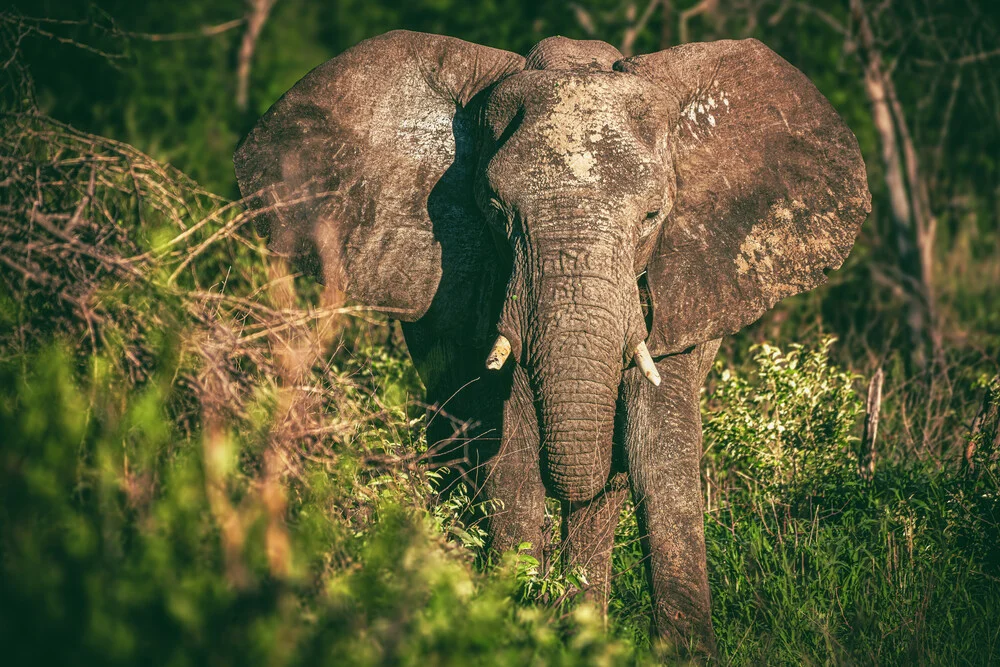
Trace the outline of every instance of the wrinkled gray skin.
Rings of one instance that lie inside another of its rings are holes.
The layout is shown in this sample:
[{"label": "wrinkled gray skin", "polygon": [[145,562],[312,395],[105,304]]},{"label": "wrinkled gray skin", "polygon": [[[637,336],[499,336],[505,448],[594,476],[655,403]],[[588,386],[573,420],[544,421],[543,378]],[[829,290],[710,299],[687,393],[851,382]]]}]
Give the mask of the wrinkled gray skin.
[{"label": "wrinkled gray skin", "polygon": [[[265,114],[236,151],[236,174],[275,250],[291,255],[362,303],[383,309],[404,321],[405,339],[432,402],[445,410],[427,429],[441,461],[455,461],[482,499],[500,500],[503,508],[488,519],[493,550],[506,550],[528,541],[542,559],[545,495],[562,500],[564,556],[587,569],[592,599],[606,606],[613,536],[621,504],[630,489],[637,505],[658,634],[711,655],[715,649],[707,578],[699,466],[702,445],[698,394],[722,337],[756,320],[779,299],[813,288],[844,260],[871,205],[863,163],[854,136],[806,77],[756,40],[691,44],[628,60],[606,43],[550,37],[526,57],[441,36],[394,31],[364,42],[310,72]],[[657,388],[632,363],[633,350],[645,339],[663,381]],[[484,361],[498,332],[510,340],[513,351],[501,371],[486,371]]]}]

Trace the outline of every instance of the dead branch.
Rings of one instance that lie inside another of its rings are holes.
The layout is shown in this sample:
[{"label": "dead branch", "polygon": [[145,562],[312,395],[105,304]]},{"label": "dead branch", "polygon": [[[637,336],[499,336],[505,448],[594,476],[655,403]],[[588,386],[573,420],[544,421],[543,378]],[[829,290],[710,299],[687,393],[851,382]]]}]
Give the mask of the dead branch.
[{"label": "dead branch", "polygon": [[964,65],[983,61],[993,57],[1000,56],[1000,48],[989,51],[976,53],[963,56],[951,61],[953,64],[960,65]]},{"label": "dead branch", "polygon": [[206,26],[190,31],[170,33],[153,33],[121,31],[123,36],[155,42],[177,41],[209,37],[219,35],[238,27],[246,22],[247,18],[238,18],[216,25]]},{"label": "dead branch", "polygon": [[866,405],[866,413],[863,436],[860,445],[858,460],[859,475],[867,481],[873,478],[876,459],[876,442],[881,408],[884,373],[880,366],[869,382]]},{"label": "dead branch", "polygon": [[594,21],[590,13],[583,7],[576,3],[570,3],[569,6],[578,24],[588,36],[596,36],[597,32]]},{"label": "dead branch", "polygon": [[[815,16],[836,32],[847,37],[849,34],[847,27],[832,15],[825,11],[806,2],[796,2],[793,7],[801,12],[811,14]],[[769,25],[775,26],[780,21],[784,12],[780,10],[769,19]],[[792,5],[784,5],[783,9]]]},{"label": "dead branch", "polygon": [[[650,0],[645,9],[639,18],[626,27],[622,40],[620,50],[623,55],[627,57],[634,55],[634,47],[635,41],[638,36],[644,29],[656,8],[661,4],[661,0]],[[634,5],[629,5],[633,12],[634,14]]]},{"label": "dead branch", "polygon": [[697,4],[688,9],[684,10],[679,13],[679,38],[681,44],[689,42],[688,21],[697,16],[705,14],[711,15],[717,12],[719,4],[719,0],[701,0]]}]

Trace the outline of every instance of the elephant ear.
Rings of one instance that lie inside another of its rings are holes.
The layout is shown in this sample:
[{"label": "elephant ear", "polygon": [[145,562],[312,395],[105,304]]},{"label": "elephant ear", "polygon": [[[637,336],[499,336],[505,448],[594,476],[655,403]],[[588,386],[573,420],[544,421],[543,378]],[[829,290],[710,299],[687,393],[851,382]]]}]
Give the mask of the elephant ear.
[{"label": "elephant ear", "polygon": [[240,190],[257,211],[258,230],[269,235],[272,250],[312,261],[309,268],[353,299],[410,321],[424,317],[446,280],[460,291],[473,272],[483,272],[478,255],[484,248],[484,228],[473,197],[475,106],[478,94],[508,74],[523,68],[522,56],[447,37],[398,30],[365,41],[309,72],[265,113],[235,151],[234,162]]},{"label": "elephant ear", "polygon": [[676,197],[646,270],[654,320],[648,343],[654,357],[681,351],[692,345],[735,332],[758,319],[780,299],[814,288],[826,280],[825,270],[841,267],[871,206],[865,167],[856,139],[826,99],[802,73],[755,39],[690,44],[618,62],[614,68],[641,76],[657,84],[671,104],[669,136],[676,175]]}]

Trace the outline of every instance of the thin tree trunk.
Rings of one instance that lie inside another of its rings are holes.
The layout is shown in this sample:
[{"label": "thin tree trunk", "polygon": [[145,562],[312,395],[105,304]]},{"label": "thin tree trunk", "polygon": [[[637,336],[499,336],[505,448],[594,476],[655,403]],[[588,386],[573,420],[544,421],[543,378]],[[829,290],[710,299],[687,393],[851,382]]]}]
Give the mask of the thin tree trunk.
[{"label": "thin tree trunk", "polygon": [[660,38],[660,49],[664,50],[674,45],[673,27],[674,15],[674,10],[672,0],[661,0],[662,10],[662,14]]},{"label": "thin tree trunk", "polygon": [[248,0],[248,10],[246,19],[247,27],[242,40],[238,54],[236,104],[240,110],[246,110],[248,102],[249,81],[253,57],[263,27],[276,0]]},{"label": "thin tree trunk", "polygon": [[891,80],[887,77],[886,90],[900,136],[910,195],[920,266],[920,274],[929,327],[929,336],[935,362],[941,361],[941,338],[937,325],[936,292],[934,287],[933,254],[936,238],[937,220],[931,209],[927,184],[921,175],[918,156],[906,122],[904,113]]},{"label": "thin tree trunk", "polygon": [[858,37],[864,71],[864,87],[871,106],[874,124],[879,136],[886,183],[890,196],[894,243],[899,257],[900,269],[909,284],[905,285],[910,296],[907,308],[907,320],[911,341],[911,361],[914,367],[923,370],[927,365],[926,344],[931,341],[937,359],[940,348],[940,340],[936,333],[933,281],[933,250],[936,225],[930,210],[926,187],[921,178],[917,154],[891,79],[888,75],[862,0],[850,0],[850,7],[858,29]]},{"label": "thin tree trunk", "polygon": [[867,480],[873,479],[876,460],[876,452],[875,448],[879,422],[884,374],[881,366],[873,376],[869,384],[866,407],[866,416],[864,426],[864,431],[860,447],[858,463],[860,476]]}]

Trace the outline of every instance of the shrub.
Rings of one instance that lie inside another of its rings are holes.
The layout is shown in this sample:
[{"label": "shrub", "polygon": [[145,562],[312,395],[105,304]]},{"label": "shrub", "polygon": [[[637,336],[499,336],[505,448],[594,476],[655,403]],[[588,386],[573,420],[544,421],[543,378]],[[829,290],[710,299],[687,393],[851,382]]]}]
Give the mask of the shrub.
[{"label": "shrub", "polygon": [[536,587],[550,584],[515,555],[486,573],[476,568],[471,548],[481,547],[482,532],[460,523],[468,499],[431,506],[433,474],[423,467],[421,419],[412,416],[418,385],[410,362],[372,346],[370,329],[329,293],[286,271],[245,228],[248,216],[124,145],[76,132],[40,116],[7,118],[3,136],[18,165],[3,192],[17,224],[5,225],[0,240],[11,251],[0,269],[0,430],[6,442],[0,453],[0,638],[12,663],[93,664],[171,663],[352,664],[595,664],[637,661],[630,647],[605,636],[602,621],[583,607],[563,617],[536,601]]}]

